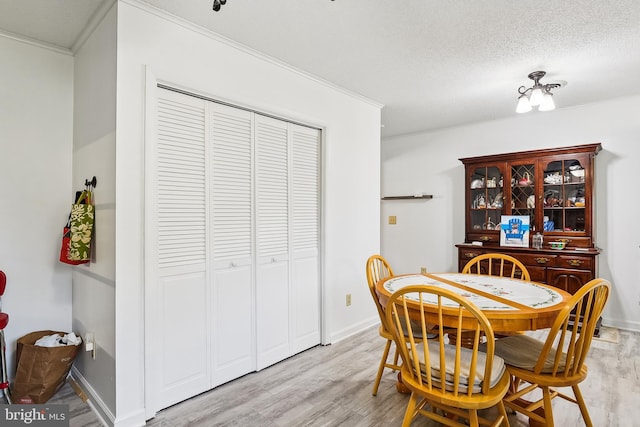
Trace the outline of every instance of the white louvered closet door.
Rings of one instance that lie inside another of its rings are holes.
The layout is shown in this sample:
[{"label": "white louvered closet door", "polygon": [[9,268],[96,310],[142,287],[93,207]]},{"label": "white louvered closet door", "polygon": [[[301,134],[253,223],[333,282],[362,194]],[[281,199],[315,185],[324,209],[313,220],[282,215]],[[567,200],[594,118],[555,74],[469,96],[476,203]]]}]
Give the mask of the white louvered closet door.
[{"label": "white louvered closet door", "polygon": [[320,134],[318,130],[262,116],[256,115],[256,160],[255,183],[257,264],[256,269],[257,321],[257,368],[261,369],[320,343],[320,270],[319,266]]},{"label": "white louvered closet door", "polygon": [[257,262],[256,271],[257,328],[257,368],[261,369],[291,356],[289,330],[290,321],[289,240],[289,164],[288,123],[256,114],[255,134],[256,166],[255,174],[256,234]]},{"label": "white louvered closet door", "polygon": [[321,304],[320,247],[320,184],[321,134],[319,130],[292,124],[290,124],[290,144],[291,148],[290,185],[291,212],[290,216],[291,240],[290,248],[291,280],[291,292],[289,302],[291,309],[290,338],[291,354],[295,354],[318,344],[321,339],[320,326],[321,322],[320,309]]},{"label": "white louvered closet door", "polygon": [[152,208],[150,214],[155,225],[155,246],[146,249],[153,251],[154,265],[147,278],[146,288],[154,320],[148,329],[154,338],[151,350],[156,356],[153,360],[154,365],[150,370],[159,408],[163,408],[210,389],[208,322],[208,295],[206,271],[206,202],[205,101],[165,90],[158,90],[157,137],[154,151],[155,169],[151,176]]},{"label": "white louvered closet door", "polygon": [[255,308],[254,304],[253,247],[253,113],[219,104],[209,103],[211,186],[210,201],[212,263],[213,317],[212,321],[213,387],[255,370]]},{"label": "white louvered closet door", "polygon": [[152,413],[251,372],[268,366],[320,343],[320,131],[164,89],[158,89],[156,136],[147,147],[147,221],[145,242],[147,246],[146,290],[146,352],[156,357],[146,357],[146,384]]}]

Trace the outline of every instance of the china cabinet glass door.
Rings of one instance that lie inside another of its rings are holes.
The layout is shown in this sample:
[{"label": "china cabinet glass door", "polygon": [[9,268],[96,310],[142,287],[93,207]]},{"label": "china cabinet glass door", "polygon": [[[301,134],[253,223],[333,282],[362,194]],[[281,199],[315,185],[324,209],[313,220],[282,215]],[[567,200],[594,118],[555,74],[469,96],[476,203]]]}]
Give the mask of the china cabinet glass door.
[{"label": "china cabinet glass door", "polygon": [[531,227],[535,230],[536,187],[535,176],[535,163],[524,163],[522,164],[511,164],[510,168],[511,178],[510,182],[511,186],[511,215],[528,216]]},{"label": "china cabinet glass door", "polygon": [[585,169],[583,164],[577,159],[550,161],[544,169],[544,185],[543,204],[544,208],[543,221],[544,232],[567,233],[585,233],[585,209],[586,205],[585,184]]},{"label": "china cabinet glass door", "polygon": [[503,175],[500,169],[495,166],[475,168],[472,172],[469,180],[470,190],[470,214],[471,226],[473,230],[499,230],[500,221],[504,206]]}]

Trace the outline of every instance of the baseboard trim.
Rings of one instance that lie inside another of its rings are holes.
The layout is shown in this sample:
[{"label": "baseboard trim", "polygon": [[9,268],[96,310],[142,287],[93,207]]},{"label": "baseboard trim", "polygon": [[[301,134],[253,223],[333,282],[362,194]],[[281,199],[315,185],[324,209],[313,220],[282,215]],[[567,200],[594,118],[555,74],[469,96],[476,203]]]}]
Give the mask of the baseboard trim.
[{"label": "baseboard trim", "polygon": [[73,366],[70,375],[77,385],[85,395],[86,401],[102,423],[106,426],[115,426],[115,417],[93,388],[78,370]]},{"label": "baseboard trim", "polygon": [[330,343],[333,344],[363,331],[375,325],[379,324],[379,317],[375,316],[357,323],[349,327],[336,332],[330,335]]},{"label": "baseboard trim", "polygon": [[640,322],[637,322],[620,319],[615,319],[607,318],[603,317],[602,325],[605,326],[615,327],[619,329],[629,331],[636,332],[640,332]]},{"label": "baseboard trim", "polygon": [[140,411],[135,411],[124,417],[117,419],[113,427],[140,427],[146,425],[145,414],[145,410],[138,410]]}]

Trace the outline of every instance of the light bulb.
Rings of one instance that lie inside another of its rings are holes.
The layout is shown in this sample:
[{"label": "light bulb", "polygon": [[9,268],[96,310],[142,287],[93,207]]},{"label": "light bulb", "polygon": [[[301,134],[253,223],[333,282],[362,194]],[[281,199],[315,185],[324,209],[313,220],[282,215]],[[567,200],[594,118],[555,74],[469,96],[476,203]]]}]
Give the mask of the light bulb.
[{"label": "light bulb", "polygon": [[528,97],[524,94],[518,98],[518,103],[516,108],[516,112],[519,113],[525,113],[531,111],[532,108]]},{"label": "light bulb", "polygon": [[542,88],[539,86],[535,86],[532,91],[530,97],[530,104],[533,106],[539,106],[542,101],[543,95]]},{"label": "light bulb", "polygon": [[539,107],[539,111],[550,111],[555,109],[555,106],[552,93],[548,92],[546,92],[543,96],[542,100]]}]

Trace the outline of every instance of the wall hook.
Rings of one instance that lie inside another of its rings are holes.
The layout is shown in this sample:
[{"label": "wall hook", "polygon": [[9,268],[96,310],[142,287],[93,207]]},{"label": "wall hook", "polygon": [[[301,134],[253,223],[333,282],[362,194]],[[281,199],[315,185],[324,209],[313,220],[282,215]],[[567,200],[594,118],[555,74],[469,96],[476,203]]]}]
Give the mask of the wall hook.
[{"label": "wall hook", "polygon": [[97,181],[96,177],[94,175],[93,178],[91,180],[85,179],[85,185],[86,187],[90,186],[94,188],[96,187]]}]

